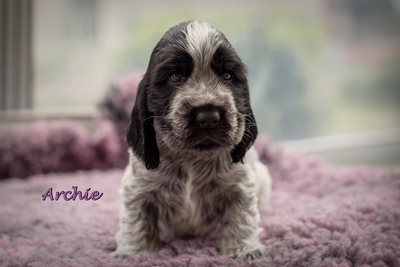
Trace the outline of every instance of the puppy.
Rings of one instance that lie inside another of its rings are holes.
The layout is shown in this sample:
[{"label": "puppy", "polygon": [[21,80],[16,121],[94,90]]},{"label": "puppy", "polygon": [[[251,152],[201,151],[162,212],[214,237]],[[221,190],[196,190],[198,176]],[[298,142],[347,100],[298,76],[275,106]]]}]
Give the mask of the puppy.
[{"label": "puppy", "polygon": [[258,237],[261,230],[258,226],[260,212],[270,195],[271,180],[266,168],[258,159],[256,152],[251,147],[257,135],[257,127],[250,104],[248,85],[245,66],[223,34],[208,24],[200,21],[188,21],[169,29],[158,43],[152,53],[147,71],[139,85],[137,98],[131,114],[131,122],[127,129],[127,140],[129,144],[130,161],[123,176],[123,204],[120,217],[119,231],[116,236],[117,248],[113,256],[135,255],[145,251],[157,251],[161,248],[160,231],[172,238],[178,236],[195,236],[204,235],[218,228],[217,248],[232,259],[249,260],[259,258],[265,250]]}]

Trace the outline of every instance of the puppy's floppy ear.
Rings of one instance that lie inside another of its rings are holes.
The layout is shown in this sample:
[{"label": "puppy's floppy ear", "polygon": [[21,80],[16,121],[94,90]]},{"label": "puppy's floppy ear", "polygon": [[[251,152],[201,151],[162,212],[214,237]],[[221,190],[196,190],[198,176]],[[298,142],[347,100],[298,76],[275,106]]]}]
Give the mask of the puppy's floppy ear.
[{"label": "puppy's floppy ear", "polygon": [[157,146],[155,129],[154,129],[152,113],[148,111],[147,100],[147,94],[148,84],[146,75],[145,75],[139,85],[136,100],[131,115],[131,121],[127,128],[126,135],[127,142],[132,149],[134,153],[145,165],[148,170],[157,168],[159,164],[159,151]]},{"label": "puppy's floppy ear", "polygon": [[243,157],[253,144],[257,136],[258,132],[255,119],[252,111],[250,107],[250,111],[249,113],[245,115],[245,129],[243,137],[239,144],[237,144],[231,152],[231,157],[234,163],[241,162],[243,163]]}]

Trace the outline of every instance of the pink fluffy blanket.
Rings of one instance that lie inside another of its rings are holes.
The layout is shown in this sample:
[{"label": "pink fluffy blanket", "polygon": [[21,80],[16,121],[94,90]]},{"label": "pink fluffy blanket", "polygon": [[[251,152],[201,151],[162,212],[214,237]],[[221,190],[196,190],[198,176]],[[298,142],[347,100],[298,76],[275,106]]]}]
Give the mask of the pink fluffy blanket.
[{"label": "pink fluffy blanket", "polygon": [[[264,162],[269,166],[273,179],[273,189],[272,202],[263,212],[260,224],[264,231],[261,235],[261,240],[268,248],[267,254],[260,259],[252,262],[252,266],[400,266],[400,175],[368,167],[349,168],[336,166],[300,155],[289,154],[280,148],[272,147],[259,140],[256,146]],[[214,247],[216,238],[212,236],[187,240],[179,239],[173,240],[157,253],[145,253],[140,256],[132,256],[122,260],[111,258],[109,254],[117,247],[114,237],[117,230],[119,209],[121,200],[117,192],[120,186],[122,171],[118,169],[104,171],[96,170],[62,174],[35,175],[26,180],[16,179],[8,179],[0,182],[0,266],[182,266],[249,266],[244,262],[236,262],[219,253]],[[89,195],[94,191],[104,194],[97,201],[85,200],[65,201],[62,195],[58,201],[42,200],[42,196],[51,187],[54,192],[72,190],[72,186],[76,186],[83,194],[90,187]]]}]

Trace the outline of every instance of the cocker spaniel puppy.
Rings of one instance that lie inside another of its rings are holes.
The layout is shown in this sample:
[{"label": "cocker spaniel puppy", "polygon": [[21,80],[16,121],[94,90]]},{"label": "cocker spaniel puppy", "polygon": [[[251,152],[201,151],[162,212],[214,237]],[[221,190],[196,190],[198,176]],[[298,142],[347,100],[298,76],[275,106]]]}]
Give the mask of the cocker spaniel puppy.
[{"label": "cocker spaniel puppy", "polygon": [[257,127],[250,105],[249,92],[245,66],[223,34],[208,24],[200,21],[188,21],[180,24],[170,29],[162,38],[152,52],[147,72],[139,85],[137,98],[131,114],[131,122],[127,130],[127,140],[130,146],[130,160],[123,177],[123,204],[121,212],[119,230],[116,236],[117,248],[113,255],[117,257],[149,251],[156,251],[161,248],[160,231],[172,237],[185,235],[193,236],[204,235],[216,229],[220,229],[216,247],[230,257],[241,260],[251,260],[260,257],[265,250],[258,237],[261,230],[258,226],[260,211],[270,195],[271,180],[266,168],[258,159],[255,149],[251,148],[257,134]]}]

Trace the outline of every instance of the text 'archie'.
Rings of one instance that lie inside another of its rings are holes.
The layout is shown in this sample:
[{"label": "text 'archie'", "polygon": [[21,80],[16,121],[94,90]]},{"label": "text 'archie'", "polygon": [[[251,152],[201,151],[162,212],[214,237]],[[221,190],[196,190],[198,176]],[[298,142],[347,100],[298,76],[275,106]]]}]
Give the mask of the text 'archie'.
[{"label": "text 'archie'", "polygon": [[61,196],[63,196],[64,201],[75,201],[76,199],[89,201],[90,200],[96,201],[100,199],[103,195],[103,193],[99,193],[99,191],[94,191],[90,193],[88,192],[92,189],[90,188],[86,189],[86,193],[82,193],[82,191],[78,190],[78,186],[72,186],[73,191],[57,191],[53,196],[53,188],[49,188],[46,192],[46,193],[42,195],[42,200],[44,201],[48,198],[52,201],[58,201]]}]

